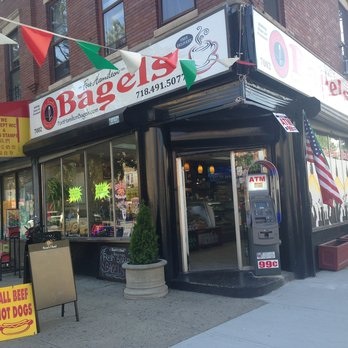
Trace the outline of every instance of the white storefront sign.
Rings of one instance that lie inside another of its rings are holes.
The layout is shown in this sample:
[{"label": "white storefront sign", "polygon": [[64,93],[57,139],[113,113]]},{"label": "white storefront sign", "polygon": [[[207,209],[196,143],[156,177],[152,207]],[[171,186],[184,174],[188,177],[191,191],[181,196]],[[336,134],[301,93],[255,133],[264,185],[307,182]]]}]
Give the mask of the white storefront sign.
[{"label": "white storefront sign", "polygon": [[257,64],[257,69],[262,72],[310,97],[315,97],[325,104],[342,113],[348,115],[348,81],[325,64],[257,12],[253,10],[253,19]]},{"label": "white storefront sign", "polygon": [[221,10],[202,20],[139,52],[143,55],[141,65],[138,71],[134,74],[129,73],[123,61],[114,63],[119,70],[100,70],[89,76],[73,83],[33,102],[30,106],[30,119],[31,139],[44,135],[72,126],[99,116],[161,95],[182,88],[186,88],[184,77],[178,60],[176,69],[159,58],[170,54],[179,49],[179,59],[191,59],[195,61],[197,72],[196,83],[209,77],[228,71],[227,67],[217,61],[228,57],[227,35],[225,11]]}]

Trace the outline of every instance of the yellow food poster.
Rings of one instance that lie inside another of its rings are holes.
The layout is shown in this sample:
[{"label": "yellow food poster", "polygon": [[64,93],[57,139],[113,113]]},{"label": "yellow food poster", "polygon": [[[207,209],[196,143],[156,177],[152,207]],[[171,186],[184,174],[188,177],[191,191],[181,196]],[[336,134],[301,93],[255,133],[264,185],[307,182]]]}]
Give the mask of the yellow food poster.
[{"label": "yellow food poster", "polygon": [[4,341],[27,336],[34,335],[37,333],[37,329],[32,287],[31,283],[18,285],[0,288],[0,341]]}]

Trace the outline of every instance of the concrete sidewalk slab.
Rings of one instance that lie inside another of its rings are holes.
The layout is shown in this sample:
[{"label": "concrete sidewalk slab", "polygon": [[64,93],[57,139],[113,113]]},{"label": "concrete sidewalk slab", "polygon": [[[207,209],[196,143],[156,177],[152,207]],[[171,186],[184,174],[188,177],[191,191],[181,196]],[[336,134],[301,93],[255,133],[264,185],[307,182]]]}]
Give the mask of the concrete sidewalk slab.
[{"label": "concrete sidewalk slab", "polygon": [[348,268],[338,272],[320,271],[316,277],[302,280],[295,280],[286,284],[281,288],[269,294],[258,298],[268,303],[263,306],[180,343],[172,347],[178,348],[185,347],[196,348],[212,347],[227,348],[231,347],[246,348],[286,348],[301,347],[312,348],[325,347],[346,348],[348,344]]},{"label": "concrete sidewalk slab", "polygon": [[[76,322],[73,304],[66,304],[65,309],[65,317],[61,317],[60,306],[39,311],[40,333],[34,336],[4,342],[0,343],[0,347],[37,348],[82,347],[86,348],[91,347],[138,347],[168,347],[266,304],[262,299],[241,299],[170,289],[169,294],[164,298],[148,300],[126,300],[123,296],[124,284],[87,277],[77,276],[76,281],[80,321]],[[5,274],[3,279],[0,283],[0,287],[22,283],[21,279],[12,275]]]}]

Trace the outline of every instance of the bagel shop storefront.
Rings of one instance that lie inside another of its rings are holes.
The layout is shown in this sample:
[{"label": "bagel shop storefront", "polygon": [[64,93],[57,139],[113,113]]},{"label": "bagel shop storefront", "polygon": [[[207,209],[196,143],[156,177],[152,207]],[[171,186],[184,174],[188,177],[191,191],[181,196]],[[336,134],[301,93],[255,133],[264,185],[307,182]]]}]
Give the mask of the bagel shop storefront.
[{"label": "bagel shop storefront", "polygon": [[[48,231],[57,231],[70,241],[75,272],[123,281],[121,265],[126,258],[129,241],[139,202],[144,199],[149,201],[159,238],[161,256],[167,260],[166,281],[173,287],[245,297],[261,294],[283,284],[284,277],[253,277],[245,212],[245,175],[253,162],[267,160],[274,164],[279,173],[282,219],[279,225],[280,247],[280,267],[299,278],[316,275],[314,236],[307,179],[303,122],[304,112],[317,129],[331,128],[337,132],[334,122],[338,117],[334,109],[321,105],[319,96],[309,97],[307,91],[299,92],[297,87],[266,74],[257,64],[257,59],[272,59],[256,56],[265,50],[254,44],[259,39],[251,29],[240,47],[249,64],[228,64],[239,48],[239,27],[247,28],[250,21],[234,12],[220,9],[139,51],[142,57],[136,72],[128,72],[127,57],[114,63],[119,70],[98,70],[30,103],[31,139],[24,147],[25,153],[32,157],[36,199],[41,210],[39,214]],[[273,113],[284,113],[296,126],[298,133],[287,133]],[[194,83],[188,87],[187,61],[195,60],[196,74]],[[104,261],[111,258],[117,261],[117,268]],[[337,225],[332,226],[338,234]]]},{"label": "bagel shop storefront", "polygon": [[[197,73],[194,84],[209,86],[209,81],[230,73],[229,67],[217,61],[217,54],[224,59],[229,57],[225,8],[221,9],[140,51],[141,61],[136,72],[129,72],[128,56],[114,63],[118,70],[98,70],[37,99],[30,104],[30,121],[31,139],[24,147],[25,153],[32,158],[34,180],[37,184],[35,194],[40,210],[37,214],[48,232],[55,232],[70,240],[74,268],[77,273],[99,276],[101,271],[101,259],[115,253],[118,263],[116,275],[110,275],[114,279],[122,279],[121,261],[127,259],[127,250],[139,203],[143,199],[149,199],[154,212],[154,221],[160,224],[157,207],[158,201],[152,198],[162,187],[153,187],[152,180],[160,173],[158,165],[153,166],[158,160],[153,130],[150,126],[158,124],[158,120],[151,118],[151,104],[165,95],[188,94],[187,61],[197,60],[202,67]],[[177,248],[167,244],[169,231],[158,225],[162,255],[167,256],[168,251]],[[200,38],[202,27],[209,28],[205,42],[194,40]],[[157,157],[156,161],[151,161],[150,157]],[[168,273],[173,273],[170,266]]]}]

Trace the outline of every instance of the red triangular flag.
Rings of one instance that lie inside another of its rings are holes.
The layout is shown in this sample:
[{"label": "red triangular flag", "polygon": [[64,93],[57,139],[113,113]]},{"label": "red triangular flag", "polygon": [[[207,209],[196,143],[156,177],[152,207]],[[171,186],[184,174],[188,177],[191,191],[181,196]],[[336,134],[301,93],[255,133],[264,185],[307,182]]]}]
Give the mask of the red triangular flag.
[{"label": "red triangular flag", "polygon": [[156,59],[160,59],[164,61],[174,69],[176,68],[178,60],[178,55],[179,49],[176,49],[175,51],[165,56],[151,56]]},{"label": "red triangular flag", "polygon": [[41,66],[44,62],[46,58],[49,46],[53,37],[53,34],[28,27],[22,26],[21,31],[24,41],[27,47],[33,56],[38,65]]},{"label": "red triangular flag", "polygon": [[175,51],[171,53],[164,57],[163,56],[163,60],[168,63],[171,67],[175,69],[177,65],[178,59],[178,55],[179,49],[176,49]]}]

